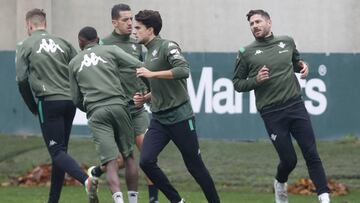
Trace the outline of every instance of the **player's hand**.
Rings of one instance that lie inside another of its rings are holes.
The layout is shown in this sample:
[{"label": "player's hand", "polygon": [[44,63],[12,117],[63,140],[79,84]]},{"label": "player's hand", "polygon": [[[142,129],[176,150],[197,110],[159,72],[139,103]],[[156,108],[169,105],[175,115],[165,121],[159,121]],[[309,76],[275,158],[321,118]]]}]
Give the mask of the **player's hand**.
[{"label": "player's hand", "polygon": [[301,76],[299,76],[303,79],[306,78],[309,72],[309,69],[307,64],[303,61],[299,61],[298,63],[301,68],[300,72]]},{"label": "player's hand", "polygon": [[138,68],[137,67],[136,72],[137,77],[142,77],[149,78],[154,77],[153,72],[144,67],[140,67],[142,68]]},{"label": "player's hand", "polygon": [[257,76],[256,77],[256,81],[257,83],[261,83],[269,79],[270,77],[269,70],[266,66],[265,64],[258,72]]},{"label": "player's hand", "polygon": [[136,107],[141,107],[146,101],[144,94],[143,94],[139,92],[138,92],[133,96],[133,100]]}]

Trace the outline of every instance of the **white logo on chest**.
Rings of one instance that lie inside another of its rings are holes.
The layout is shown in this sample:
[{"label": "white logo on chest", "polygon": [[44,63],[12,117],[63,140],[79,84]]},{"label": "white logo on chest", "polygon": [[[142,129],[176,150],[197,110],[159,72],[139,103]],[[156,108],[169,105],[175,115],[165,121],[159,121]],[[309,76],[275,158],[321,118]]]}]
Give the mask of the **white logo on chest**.
[{"label": "white logo on chest", "polygon": [[93,53],[90,53],[90,58],[87,53],[86,55],[85,53],[83,60],[81,64],[81,66],[78,72],[82,71],[83,67],[86,66],[84,67],[89,67],[93,65],[97,65],[99,61],[103,63],[107,63],[107,61],[106,61],[99,56],[98,57],[95,53],[91,52]]},{"label": "white logo on chest", "polygon": [[155,50],[150,54],[155,58],[151,58],[150,61],[153,61],[158,59],[157,54],[159,53],[157,52],[159,51]]},{"label": "white logo on chest", "polygon": [[132,47],[135,52],[137,48],[135,44],[132,44]]},{"label": "white logo on chest", "polygon": [[41,53],[42,50],[46,51],[44,52],[49,52],[54,53],[58,50],[60,50],[63,54],[64,52],[59,45],[55,43],[52,39],[48,39],[48,43],[46,40],[47,39],[42,39],[40,46],[36,53]]},{"label": "white logo on chest", "polygon": [[155,49],[152,53],[152,56],[156,57],[155,56],[157,55],[158,51],[156,50]]},{"label": "white logo on chest", "polygon": [[254,55],[262,54],[264,52],[261,50],[256,50],[256,51]]},{"label": "white logo on chest", "polygon": [[281,42],[277,45],[281,48],[285,48],[286,44],[282,42]]}]

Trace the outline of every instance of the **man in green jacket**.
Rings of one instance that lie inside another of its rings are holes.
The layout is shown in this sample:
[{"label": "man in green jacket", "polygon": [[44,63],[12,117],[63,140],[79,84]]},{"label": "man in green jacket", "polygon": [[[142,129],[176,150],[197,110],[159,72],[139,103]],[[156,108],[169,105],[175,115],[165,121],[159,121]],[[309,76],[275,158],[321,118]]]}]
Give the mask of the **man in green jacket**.
[{"label": "man in green jacket", "polygon": [[[86,186],[90,202],[97,202],[96,187],[97,189],[97,180],[90,177],[83,171],[72,157],[67,154],[68,144],[73,120],[76,108],[72,102],[70,92],[68,72],[68,63],[76,54],[75,49],[66,41],[58,37],[49,34],[46,30],[46,14],[43,10],[37,9],[33,9],[26,13],[26,24],[29,37],[18,44],[16,52],[16,77],[20,93],[29,109],[33,114],[38,116],[44,140],[51,157],[52,163],[51,182],[48,203],[57,203],[59,200],[64,179],[65,173],[67,173]],[[32,96],[34,91],[36,99]]]},{"label": "man in green jacket", "polygon": [[[100,41],[100,44],[107,45],[115,45],[121,48],[129,54],[142,61],[142,45],[138,44],[135,39],[131,37],[133,26],[133,15],[130,6],[126,4],[118,4],[113,6],[111,12],[112,22],[114,29],[112,33]],[[143,105],[138,107],[134,105],[133,97],[136,92],[140,92],[144,93],[147,92],[147,87],[141,79],[136,77],[136,70],[132,69],[126,74],[121,74],[122,77],[121,82],[127,97],[128,105],[132,119],[132,124],[135,131],[135,142],[138,149],[141,150],[142,142],[143,144],[144,135],[149,125],[149,115]],[[149,196],[149,203],[155,203],[158,199],[158,190],[147,177]],[[103,173],[104,169],[103,167],[98,166],[96,167],[92,167],[90,173],[98,177]],[[120,168],[124,167],[122,157],[119,157]]]},{"label": "man in green jacket", "polygon": [[99,40],[96,30],[91,27],[85,27],[79,31],[78,39],[81,50],[76,57],[71,60],[69,73],[70,77],[70,87],[73,101],[77,107],[87,113],[88,123],[93,135],[93,139],[102,165],[105,166],[107,173],[107,181],[115,203],[123,203],[123,196],[120,187],[117,158],[120,152],[125,161],[125,170],[126,182],[128,191],[129,203],[137,203],[138,172],[138,168],[133,156],[134,138],[134,131],[131,122],[131,118],[127,106],[127,99],[119,75],[126,73],[130,69],[142,67],[142,63],[116,46],[105,45],[101,46],[98,44]]},{"label": "man in green jacket", "polygon": [[274,182],[275,196],[276,203],[288,203],[287,188],[287,184],[288,176],[295,167],[297,162],[297,157],[292,142],[291,136],[294,137],[300,147],[306,163],[310,177],[315,185],[318,195],[320,203],[329,203],[329,189],[327,186],[326,176],[316,146],[315,137],[309,116],[305,107],[301,94],[300,86],[296,77],[295,72],[301,73],[301,78],[305,78],[308,74],[308,66],[301,58],[297,50],[293,38],[286,36],[274,36],[271,30],[272,23],[269,14],[263,10],[251,10],[247,15],[251,30],[256,40],[246,47],[240,49],[236,62],[235,73],[233,80],[235,90],[239,92],[244,92],[254,90],[256,99],[256,106],[264,121],[269,136],[279,156],[280,160]]},{"label": "man in green jacket", "polygon": [[148,50],[145,59],[145,67],[137,69],[137,76],[148,78],[152,92],[144,96],[141,94],[136,94],[134,98],[135,104],[142,105],[144,102],[151,101],[152,118],[150,122],[149,130],[146,133],[140,157],[140,166],[145,173],[160,191],[161,190],[170,201],[172,203],[184,202],[177,191],[170,183],[166,176],[157,164],[157,158],[159,154],[170,141],[173,141],[181,153],[186,166],[188,170],[195,179],[202,189],[209,203],[219,203],[220,201],[213,181],[201,158],[195,123],[194,114],[190,102],[187,89],[187,79],[189,76],[189,64],[183,56],[177,43],[160,38],[159,35],[162,25],[162,20],[159,12],[150,10],[141,10],[135,17],[135,35],[138,43],[145,45]]}]

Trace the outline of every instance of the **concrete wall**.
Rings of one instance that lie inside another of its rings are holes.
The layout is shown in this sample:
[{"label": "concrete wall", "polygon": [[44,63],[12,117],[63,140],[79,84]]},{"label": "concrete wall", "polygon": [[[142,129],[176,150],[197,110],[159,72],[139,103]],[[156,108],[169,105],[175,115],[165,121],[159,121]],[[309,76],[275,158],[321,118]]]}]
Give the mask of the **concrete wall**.
[{"label": "concrete wall", "polygon": [[[255,0],[251,1],[239,0],[143,0],[133,1],[125,0],[121,2],[130,4],[135,14],[142,9],[152,9],[159,10],[163,18],[163,29],[161,33],[162,37],[171,39],[179,42],[184,51],[209,52],[235,52],[238,48],[247,44],[253,40],[245,15],[251,9],[262,8],[269,12],[273,21],[273,30],[275,34],[284,35],[290,35],[294,37],[301,52],[332,52],[355,53],[360,52],[360,28],[359,24],[360,14],[360,0],[344,0],[340,1],[330,0],[308,0],[298,1],[292,0],[288,1],[274,0]],[[44,8],[48,15],[48,22],[49,30],[54,34],[59,35],[73,43],[77,48],[77,33],[84,25],[90,25],[97,28],[101,36],[108,34],[112,29],[110,18],[110,10],[113,5],[120,2],[113,0],[9,0],[0,0],[0,25],[2,29],[0,45],[0,50],[14,50],[16,42],[26,37],[24,17],[27,10],[35,7]]]}]

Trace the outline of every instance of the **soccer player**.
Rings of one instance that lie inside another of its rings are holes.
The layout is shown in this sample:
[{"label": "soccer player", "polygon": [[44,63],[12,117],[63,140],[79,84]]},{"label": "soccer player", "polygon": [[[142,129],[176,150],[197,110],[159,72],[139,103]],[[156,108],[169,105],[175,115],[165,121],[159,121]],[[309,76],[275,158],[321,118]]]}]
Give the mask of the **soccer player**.
[{"label": "soccer player", "polygon": [[[135,41],[131,36],[133,28],[133,15],[130,6],[126,4],[118,4],[113,6],[111,12],[112,22],[114,29],[110,35],[101,40],[101,44],[108,45],[115,45],[121,48],[129,54],[142,61],[142,46]],[[141,148],[146,130],[149,125],[149,115],[142,105],[137,108],[134,104],[133,97],[136,92],[147,93],[147,88],[141,79],[136,77],[136,70],[132,69],[126,74],[122,74],[121,82],[127,97],[128,105],[132,119],[132,124],[135,131],[135,142],[138,149],[141,150]],[[149,195],[149,203],[154,203],[158,201],[158,191],[150,180],[146,179],[147,180]],[[103,167],[98,166],[90,168],[92,175],[99,177],[104,171]],[[123,162],[122,157],[119,157],[120,163],[120,167],[123,167]]]},{"label": "soccer player", "polygon": [[137,76],[148,78],[150,85],[151,93],[145,95],[137,94],[134,97],[135,104],[140,105],[151,100],[151,105],[152,117],[149,128],[145,135],[140,157],[140,166],[145,173],[160,191],[161,190],[170,201],[172,203],[184,202],[177,191],[170,183],[168,179],[161,169],[157,166],[157,158],[159,154],[170,141],[173,141],[181,153],[186,166],[188,170],[195,179],[202,189],[209,203],[216,203],[220,202],[214,183],[209,173],[202,160],[197,136],[194,115],[189,99],[186,83],[189,76],[189,64],[183,56],[177,43],[160,38],[159,33],[162,26],[162,20],[159,12],[151,10],[141,10],[135,17],[135,36],[138,43],[145,45],[148,50],[145,59],[145,67],[137,69]]},{"label": "soccer player", "polygon": [[[68,144],[73,120],[76,108],[71,99],[68,72],[68,63],[77,53],[70,43],[56,36],[49,34],[46,30],[46,14],[43,10],[35,8],[27,12],[26,17],[26,26],[29,37],[18,44],[16,52],[16,78],[19,88],[20,93],[29,109],[34,115],[38,116],[44,140],[52,160],[51,184],[50,189],[48,203],[57,203],[59,200],[64,180],[65,172],[72,176],[81,183],[84,184],[88,194],[90,202],[98,202],[96,191],[97,189],[97,180],[90,177],[82,170],[72,157],[67,154]],[[33,92],[34,92],[36,99],[34,97]]]},{"label": "soccer player", "polygon": [[308,74],[308,65],[301,59],[298,51],[292,38],[287,36],[274,36],[271,30],[272,22],[268,13],[263,10],[251,10],[247,15],[251,31],[256,41],[245,47],[240,49],[238,54],[233,81],[235,90],[239,92],[243,92],[254,90],[256,98],[256,106],[261,115],[270,138],[278,154],[280,161],[277,169],[277,173],[274,181],[275,199],[277,203],[288,203],[287,186],[288,176],[295,167],[297,162],[297,157],[293,145],[291,137],[294,137],[300,147],[306,163],[310,177],[315,185],[320,203],[329,203],[329,189],[327,186],[326,176],[316,146],[315,137],[309,116],[304,104],[301,94],[300,86],[294,72],[301,73],[301,78],[305,78]]},{"label": "soccer player", "polygon": [[116,46],[99,46],[99,39],[97,35],[97,31],[91,27],[85,27],[79,31],[78,37],[79,45],[82,51],[72,59],[69,65],[70,85],[73,101],[79,109],[86,112],[89,126],[93,135],[93,139],[102,165],[105,166],[107,173],[107,181],[115,203],[123,203],[123,195],[120,189],[120,183],[118,175],[118,166],[117,159],[120,152],[125,162],[125,176],[128,192],[129,203],[137,203],[138,195],[137,189],[138,185],[138,168],[133,155],[134,141],[134,133],[130,115],[127,108],[126,96],[118,76],[130,69],[142,67],[142,63]]}]

